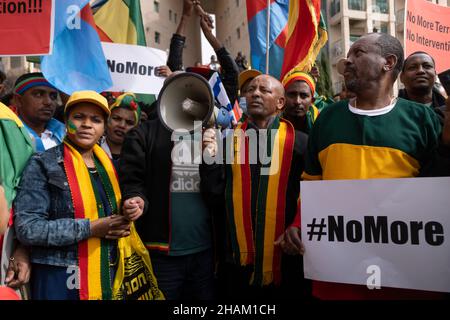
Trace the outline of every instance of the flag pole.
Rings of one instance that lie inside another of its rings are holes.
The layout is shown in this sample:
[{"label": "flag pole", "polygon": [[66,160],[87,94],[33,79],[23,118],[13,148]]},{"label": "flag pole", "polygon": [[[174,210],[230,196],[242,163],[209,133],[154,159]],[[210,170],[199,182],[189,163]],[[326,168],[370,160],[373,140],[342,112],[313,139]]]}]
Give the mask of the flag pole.
[{"label": "flag pole", "polygon": [[270,21],[271,11],[270,0],[267,0],[267,25],[266,44],[266,68],[265,73],[268,74],[269,74],[269,51],[270,33]]}]

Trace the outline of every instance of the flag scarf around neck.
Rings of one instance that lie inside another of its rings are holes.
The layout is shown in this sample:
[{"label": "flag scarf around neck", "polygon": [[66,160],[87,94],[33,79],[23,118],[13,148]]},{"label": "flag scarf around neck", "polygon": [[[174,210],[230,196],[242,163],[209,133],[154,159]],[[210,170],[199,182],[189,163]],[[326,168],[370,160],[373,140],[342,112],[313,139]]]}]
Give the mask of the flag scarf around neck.
[{"label": "flag scarf around neck", "polygon": [[[79,281],[80,285],[79,292],[81,300],[106,300],[112,298],[112,292],[111,283],[109,275],[109,249],[107,245],[103,245],[103,239],[93,237],[78,243]],[[84,162],[80,153],[66,141],[64,141],[64,165],[68,180],[76,219],[88,219],[92,221],[99,219],[104,211],[98,209],[102,206],[97,201],[98,197],[97,192],[93,187],[89,172]],[[98,172],[106,193],[108,197],[113,214],[118,213],[121,199],[121,195],[116,173],[112,163],[107,154],[98,145],[94,145],[93,151],[98,160],[97,167]]]},{"label": "flag scarf around neck", "polygon": [[283,65],[280,79],[283,79],[288,72],[294,68],[305,72],[309,72],[314,64],[315,60],[321,49],[325,44],[328,38],[325,24],[320,11],[320,0],[290,0],[289,5],[288,32],[286,41]]},{"label": "flag scarf around neck", "polygon": [[[226,205],[231,234],[231,241],[235,262],[243,266],[254,265],[254,271],[250,283],[254,285],[267,285],[271,283],[279,284],[281,280],[281,250],[279,246],[275,247],[274,243],[285,230],[285,215],[287,187],[294,147],[295,133],[293,125],[277,116],[268,130],[267,145],[271,161],[262,167],[270,168],[271,175],[259,175],[259,188],[257,193],[251,191],[251,171],[249,161],[249,139],[243,133],[247,130],[248,121],[240,123],[234,132],[233,143],[234,160],[232,165],[227,165]],[[255,226],[252,222],[252,200],[256,201],[256,213]],[[272,129],[277,129],[275,137],[271,136]],[[252,199],[252,194],[257,195],[257,199]]]}]

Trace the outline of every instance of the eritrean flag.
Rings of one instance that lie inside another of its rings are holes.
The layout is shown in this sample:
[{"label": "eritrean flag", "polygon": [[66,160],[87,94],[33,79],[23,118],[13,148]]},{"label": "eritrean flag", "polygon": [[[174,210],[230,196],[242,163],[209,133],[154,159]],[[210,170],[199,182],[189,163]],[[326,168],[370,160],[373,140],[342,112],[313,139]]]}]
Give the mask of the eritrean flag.
[{"label": "eritrean flag", "polygon": [[289,11],[288,30],[285,49],[283,66],[280,79],[283,79],[286,74],[294,68],[301,71],[306,72],[310,71],[320,50],[325,44],[328,39],[325,23],[321,15],[320,8],[321,0],[289,0]]},{"label": "eritrean flag", "polygon": [[[269,48],[269,74],[277,78],[280,77],[283,61],[284,53],[284,49],[286,41],[289,6],[289,0],[270,0],[270,7],[269,9],[267,0],[247,0],[246,4],[247,8],[247,13],[251,52],[251,64],[253,69],[256,69],[264,73],[266,72],[266,58],[267,48]],[[270,9],[270,20],[269,43],[267,46],[267,18]]]},{"label": "eritrean flag", "polygon": [[92,12],[88,0],[59,0],[55,2],[55,29],[53,54],[42,57],[41,64],[42,71],[46,79],[55,87],[69,95],[75,91],[84,90],[92,90],[97,92],[101,92],[111,87],[112,83],[110,74],[93,18]]},{"label": "eritrean flag", "polygon": [[146,46],[145,34],[143,24],[140,2],[139,0],[98,0],[93,3],[92,7],[95,11],[94,18],[98,28],[98,32],[102,41],[126,44],[130,44]]}]

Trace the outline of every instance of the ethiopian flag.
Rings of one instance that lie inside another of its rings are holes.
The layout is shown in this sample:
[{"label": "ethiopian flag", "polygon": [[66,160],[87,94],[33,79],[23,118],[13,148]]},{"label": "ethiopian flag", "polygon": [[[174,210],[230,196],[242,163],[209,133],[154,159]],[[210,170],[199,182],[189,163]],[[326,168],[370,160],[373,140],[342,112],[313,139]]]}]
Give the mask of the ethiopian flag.
[{"label": "ethiopian flag", "polygon": [[322,18],[320,10],[321,0],[290,0],[289,5],[288,30],[283,65],[280,79],[282,80],[287,73],[294,68],[301,71],[306,72],[310,71],[320,50],[325,44],[328,39],[325,23]]},{"label": "ethiopian flag", "polygon": [[146,46],[145,34],[143,24],[140,2],[139,0],[103,0],[101,1],[97,1],[92,4],[92,9],[95,11],[94,18],[101,41],[108,42]]}]

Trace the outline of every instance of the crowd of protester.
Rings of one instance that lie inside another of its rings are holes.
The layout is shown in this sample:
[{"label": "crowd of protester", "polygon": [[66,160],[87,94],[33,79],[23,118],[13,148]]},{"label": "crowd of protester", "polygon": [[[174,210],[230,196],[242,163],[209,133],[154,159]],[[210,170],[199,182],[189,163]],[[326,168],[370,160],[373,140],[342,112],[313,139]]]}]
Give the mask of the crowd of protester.
[{"label": "crowd of protester", "polygon": [[[6,298],[80,300],[79,288],[67,286],[70,275],[66,270],[74,266],[87,275],[88,281],[99,281],[101,292],[95,298],[110,299],[117,267],[117,239],[129,236],[132,222],[149,254],[159,287],[167,300],[194,300],[233,299],[241,300],[380,299],[448,299],[443,293],[401,289],[370,290],[365,286],[313,281],[304,278],[302,257],[304,250],[300,235],[300,180],[310,180],[433,177],[450,175],[450,100],[438,90],[435,62],[427,52],[416,52],[404,59],[401,43],[390,35],[375,33],[362,36],[353,43],[343,64],[344,91],[323,100],[315,89],[319,71],[293,70],[282,80],[250,68],[245,56],[239,53],[236,60],[214,35],[212,22],[197,1],[185,0],[182,18],[171,40],[167,65],[158,68],[159,75],[169,79],[186,70],[182,58],[186,40],[185,27],[189,19],[199,19],[202,31],[216,53],[210,65],[186,69],[193,72],[206,68],[219,72],[229,100],[238,103],[243,115],[233,124],[235,131],[206,129],[200,137],[193,135],[188,139],[204,151],[203,155],[213,158],[220,154],[238,154],[253,149],[237,133],[249,130],[275,132],[276,144],[282,146],[279,158],[281,166],[277,174],[266,174],[267,165],[259,160],[255,163],[206,163],[196,158],[187,140],[173,141],[171,131],[164,126],[157,112],[157,102],[146,106],[132,93],[80,91],[65,95],[47,81],[41,72],[23,74],[16,80],[12,93],[4,92],[2,84],[7,77],[0,71],[0,203],[0,247],[3,253],[0,296]],[[101,254],[89,254],[88,263],[104,266],[101,281],[82,263],[83,246],[98,249]],[[231,134],[236,142],[230,148],[220,141]],[[399,79],[405,87],[393,95],[394,83]]]}]

